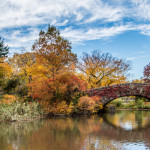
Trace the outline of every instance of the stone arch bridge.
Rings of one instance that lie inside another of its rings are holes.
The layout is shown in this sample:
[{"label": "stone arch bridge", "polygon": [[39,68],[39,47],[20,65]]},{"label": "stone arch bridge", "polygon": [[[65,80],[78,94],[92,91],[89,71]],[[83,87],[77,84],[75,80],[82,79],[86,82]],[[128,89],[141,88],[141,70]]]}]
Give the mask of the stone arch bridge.
[{"label": "stone arch bridge", "polygon": [[91,89],[85,92],[91,97],[94,96],[98,96],[103,105],[105,105],[115,99],[120,97],[131,96],[138,96],[143,97],[149,100],[150,100],[150,84],[140,83],[126,83],[122,84],[117,84],[109,86],[93,89]]}]

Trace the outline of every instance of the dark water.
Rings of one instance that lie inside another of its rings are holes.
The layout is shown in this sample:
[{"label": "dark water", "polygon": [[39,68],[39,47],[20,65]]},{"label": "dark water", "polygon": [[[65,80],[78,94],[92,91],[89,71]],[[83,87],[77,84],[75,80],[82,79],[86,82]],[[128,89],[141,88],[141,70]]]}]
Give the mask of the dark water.
[{"label": "dark water", "polygon": [[0,150],[106,150],[139,150],[150,149],[150,111],[119,111],[113,114],[106,114],[99,116],[94,116],[86,118],[82,117],[76,118],[54,118],[45,120],[29,122],[4,123],[0,123]]}]

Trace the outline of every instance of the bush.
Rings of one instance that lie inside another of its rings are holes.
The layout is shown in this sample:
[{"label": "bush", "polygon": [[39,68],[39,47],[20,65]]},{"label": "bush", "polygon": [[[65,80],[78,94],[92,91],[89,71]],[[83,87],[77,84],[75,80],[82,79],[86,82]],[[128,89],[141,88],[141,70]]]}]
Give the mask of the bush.
[{"label": "bush", "polygon": [[77,105],[78,113],[85,114],[90,114],[97,113],[101,108],[102,110],[103,106],[100,102],[99,98],[97,97],[92,97],[84,96],[80,98],[78,104]]},{"label": "bush", "polygon": [[3,88],[4,92],[8,93],[9,94],[16,94],[22,97],[28,94],[28,88],[26,84],[26,80],[25,79],[21,79],[20,76],[12,76],[11,78],[6,80],[3,85]]},{"label": "bush", "polygon": [[92,114],[96,113],[101,109],[103,109],[103,106],[101,102],[100,103],[100,98],[95,96],[94,97],[82,96],[84,97],[80,97],[77,104],[75,104],[72,102],[69,104],[67,104],[67,102],[65,100],[61,102],[57,103],[53,103],[53,105],[52,105],[47,101],[40,101],[40,103],[43,107],[44,111],[48,114],[55,115],[62,115],[60,114],[67,115],[71,115],[75,113],[76,114]]},{"label": "bush", "polygon": [[143,108],[144,106],[143,101],[144,100],[140,99],[136,102],[137,108]]},{"label": "bush", "polygon": [[71,104],[70,102],[70,105],[67,104],[66,101],[58,102],[60,103],[55,103],[52,105],[47,101],[48,102],[44,101],[40,101],[41,106],[42,105],[44,112],[48,113],[46,114],[62,115],[60,114],[71,115],[74,111],[75,107],[72,102]]},{"label": "bush", "polygon": [[146,109],[150,109],[150,105],[144,105],[143,108]]},{"label": "bush", "polygon": [[68,114],[68,115],[72,113],[73,113],[73,109],[74,107],[72,103],[71,102],[69,106],[66,102],[67,101],[63,101],[59,103],[58,104],[55,109],[55,113],[58,114]]},{"label": "bush", "polygon": [[6,94],[5,96],[4,94],[0,102],[2,104],[8,104],[8,105],[16,101],[17,101],[17,97],[13,95],[10,95]]},{"label": "bush", "polygon": [[124,105],[123,104],[122,100],[119,99],[113,102],[113,103],[116,107],[120,107]]},{"label": "bush", "polygon": [[42,114],[43,116],[43,111],[42,111],[40,106],[39,103],[34,102],[30,103],[22,103],[17,101],[8,105],[6,104],[0,104],[0,119],[6,121],[4,120],[9,121],[18,121],[27,120],[31,120],[35,118],[40,117]]}]

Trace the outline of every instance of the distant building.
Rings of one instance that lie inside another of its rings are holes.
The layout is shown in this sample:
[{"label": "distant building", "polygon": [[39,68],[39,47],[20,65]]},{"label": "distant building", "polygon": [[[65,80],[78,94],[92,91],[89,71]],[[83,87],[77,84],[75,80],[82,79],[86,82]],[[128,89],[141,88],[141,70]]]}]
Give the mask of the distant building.
[{"label": "distant building", "polygon": [[135,101],[135,97],[131,96],[133,97],[124,97],[120,98],[123,102],[124,103],[128,103],[132,101]]}]

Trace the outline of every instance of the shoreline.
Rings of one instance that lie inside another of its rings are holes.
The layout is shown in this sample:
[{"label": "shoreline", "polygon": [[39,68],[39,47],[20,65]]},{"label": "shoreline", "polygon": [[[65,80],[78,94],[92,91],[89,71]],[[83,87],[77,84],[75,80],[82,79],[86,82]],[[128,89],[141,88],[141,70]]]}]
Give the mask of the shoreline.
[{"label": "shoreline", "polygon": [[119,108],[121,109],[115,109],[118,110],[129,110],[140,111],[144,110],[145,111],[150,111],[150,109],[134,109],[126,108],[128,109],[121,108],[123,109]]},{"label": "shoreline", "polygon": [[[32,119],[18,120],[1,120],[0,118],[0,123],[3,122],[27,122],[34,121],[42,119],[54,118],[58,118],[71,117],[69,118],[76,117],[89,117],[94,115],[103,114],[107,112],[111,112],[112,111],[107,110],[103,110],[104,112],[97,113],[93,114],[88,113],[86,114],[87,113],[80,114],[82,113],[78,114],[50,114],[44,115],[40,117],[36,117]],[[112,112],[118,111],[127,111],[125,110],[134,111],[150,111],[150,109],[116,109]]]}]

